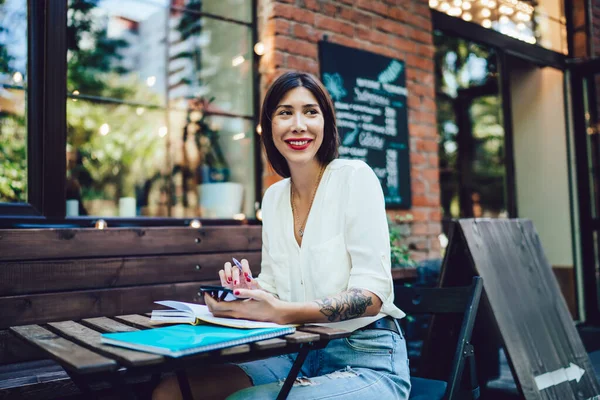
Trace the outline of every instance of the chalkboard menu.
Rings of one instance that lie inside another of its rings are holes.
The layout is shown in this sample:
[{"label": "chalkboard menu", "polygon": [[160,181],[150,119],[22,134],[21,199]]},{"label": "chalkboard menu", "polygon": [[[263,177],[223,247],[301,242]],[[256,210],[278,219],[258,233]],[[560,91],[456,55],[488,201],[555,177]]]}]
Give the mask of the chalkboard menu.
[{"label": "chalkboard menu", "polygon": [[406,77],[404,62],[368,52],[321,41],[319,45],[320,71],[322,80],[334,102],[338,129],[340,136],[340,157],[365,161],[374,171],[381,181],[387,207],[395,208],[411,208],[410,171],[408,133]]}]

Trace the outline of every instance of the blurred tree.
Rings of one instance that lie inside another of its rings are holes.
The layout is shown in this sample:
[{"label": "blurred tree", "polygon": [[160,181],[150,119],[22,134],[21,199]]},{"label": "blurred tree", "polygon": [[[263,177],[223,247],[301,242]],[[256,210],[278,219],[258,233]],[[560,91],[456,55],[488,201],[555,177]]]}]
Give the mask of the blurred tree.
[{"label": "blurred tree", "polygon": [[[5,0],[0,0],[0,103],[3,107],[0,107],[0,202],[25,202],[27,198],[27,142],[26,119],[20,104],[24,99],[24,83],[26,79],[26,71],[22,71],[16,64],[16,60],[10,50],[11,46],[18,47],[18,43],[25,42],[25,38],[20,37],[27,31],[23,24],[26,20],[26,5],[17,3],[8,5]],[[23,80],[19,82],[14,79],[14,74],[18,72]]]}]

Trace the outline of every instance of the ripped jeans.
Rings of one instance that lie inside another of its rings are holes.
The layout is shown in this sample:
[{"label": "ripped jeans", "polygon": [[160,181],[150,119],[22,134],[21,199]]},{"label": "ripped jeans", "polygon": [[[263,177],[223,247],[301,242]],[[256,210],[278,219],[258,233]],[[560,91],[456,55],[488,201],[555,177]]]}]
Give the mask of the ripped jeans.
[{"label": "ripped jeans", "polygon": [[[353,399],[368,400],[397,399],[401,400],[408,399],[410,390],[410,380],[406,344],[402,335],[386,330],[371,329],[355,331],[350,337],[331,341],[325,349],[310,351],[287,399]],[[227,399],[275,399],[295,359],[295,353],[246,363],[237,364],[250,378],[254,386],[235,393]]]}]

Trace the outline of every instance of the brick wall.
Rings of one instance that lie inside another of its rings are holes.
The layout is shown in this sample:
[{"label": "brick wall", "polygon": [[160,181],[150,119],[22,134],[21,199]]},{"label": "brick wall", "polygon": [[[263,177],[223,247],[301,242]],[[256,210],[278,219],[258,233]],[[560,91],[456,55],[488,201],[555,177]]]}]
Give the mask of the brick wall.
[{"label": "brick wall", "polygon": [[[407,87],[409,94],[409,127],[411,154],[412,209],[408,211],[388,212],[392,218],[409,214],[413,215],[413,221],[410,225],[411,236],[409,240],[414,249],[413,256],[416,260],[439,257],[439,242],[437,237],[441,231],[440,194],[438,163],[438,139],[436,127],[436,117],[432,31],[429,7],[425,0],[260,0],[258,13],[259,19],[259,35],[267,50],[260,63],[261,87],[262,95],[275,77],[287,70],[300,70],[319,75],[317,43],[325,37],[331,42],[380,54],[406,61]],[[268,166],[264,170],[264,189],[279,179]]]}]

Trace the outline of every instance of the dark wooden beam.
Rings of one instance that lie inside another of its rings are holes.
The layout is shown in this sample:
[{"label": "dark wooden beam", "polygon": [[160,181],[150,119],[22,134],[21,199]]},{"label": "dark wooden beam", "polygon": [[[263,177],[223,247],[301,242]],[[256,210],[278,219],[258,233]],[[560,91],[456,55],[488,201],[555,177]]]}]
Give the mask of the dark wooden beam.
[{"label": "dark wooden beam", "polygon": [[223,268],[224,263],[231,260],[232,255],[239,259],[246,258],[249,262],[253,273],[256,277],[260,271],[261,251],[250,252],[203,254],[169,255],[137,257],[117,257],[76,259],[41,261],[23,261],[0,263],[0,296],[8,296],[78,290],[112,288],[141,285],[161,284],[191,281],[214,280],[218,279],[218,271]]},{"label": "dark wooden beam", "polygon": [[238,251],[256,251],[262,248],[261,226],[239,226],[234,227],[172,228],[118,228],[101,230],[97,229],[56,229],[0,230],[0,261],[37,260],[77,258],[178,254],[231,252]]}]

